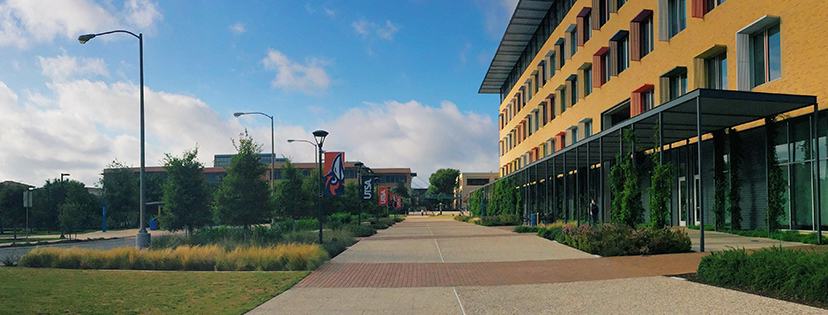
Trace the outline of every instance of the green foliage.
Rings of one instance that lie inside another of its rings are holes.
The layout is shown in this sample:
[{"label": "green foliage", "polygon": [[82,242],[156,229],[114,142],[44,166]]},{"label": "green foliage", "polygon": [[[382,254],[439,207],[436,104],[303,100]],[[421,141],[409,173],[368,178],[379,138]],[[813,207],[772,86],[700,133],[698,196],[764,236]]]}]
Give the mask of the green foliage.
[{"label": "green foliage", "polygon": [[61,233],[71,236],[73,234],[81,230],[82,220],[87,216],[84,212],[83,206],[76,202],[67,202],[59,205],[59,213],[60,229]]},{"label": "green foliage", "polygon": [[301,170],[297,169],[290,159],[286,159],[285,163],[281,167],[282,180],[275,184],[275,214],[281,216],[296,219],[311,216],[313,208],[309,207],[309,200],[316,195],[303,189],[303,185],[305,180]]},{"label": "green foliage", "polygon": [[476,224],[484,226],[506,226],[519,225],[522,223],[519,216],[512,214],[499,214],[501,215],[487,216],[473,222]]},{"label": "green foliage", "polygon": [[697,275],[702,281],[712,284],[723,286],[733,286],[777,293],[825,303],[828,303],[828,252],[820,252],[785,249],[776,247],[769,249],[763,249],[748,255],[744,249],[735,249],[709,255],[702,258],[698,268]]},{"label": "green foliage", "polygon": [[264,176],[268,168],[260,162],[261,146],[255,143],[246,131],[240,137],[238,145],[234,144],[239,152],[231,158],[231,165],[226,168],[227,173],[214,197],[214,215],[219,223],[230,225],[240,225],[246,227],[265,221],[272,213],[272,202],[268,183]]},{"label": "green foliage", "polygon": [[728,189],[728,183],[724,174],[725,168],[725,163],[724,159],[725,151],[725,135],[724,130],[718,130],[713,132],[714,156],[714,196],[713,211],[715,219],[714,221],[716,230],[720,230],[725,227],[726,197]]},{"label": "green foliage", "polygon": [[650,226],[654,228],[661,228],[668,225],[669,208],[672,197],[672,191],[673,175],[672,164],[661,164],[660,154],[662,149],[658,144],[660,142],[658,128],[656,126],[655,139],[656,146],[651,157],[654,165],[651,177],[651,184],[648,190],[650,201],[649,205],[650,209]]},{"label": "green foliage", "polygon": [[167,175],[166,181],[163,185],[163,194],[164,210],[160,220],[161,224],[166,230],[173,231],[185,229],[190,233],[197,228],[209,225],[212,223],[209,205],[209,188],[203,171],[204,167],[197,159],[198,148],[191,151],[185,151],[181,158],[167,154],[163,162]]},{"label": "green foliage", "polygon": [[614,193],[612,203],[612,218],[613,222],[622,223],[632,227],[643,221],[643,216],[644,210],[642,202],[642,196],[640,176],[636,161],[633,160],[636,150],[637,137],[634,131],[628,129],[623,131],[623,138],[630,148],[631,154],[620,155],[616,157],[616,164],[611,168],[610,177],[611,188]]},{"label": "green foliage", "polygon": [[668,228],[658,228],[642,227],[637,230],[623,224],[604,224],[595,226],[583,225],[579,227],[559,227],[538,232],[538,235],[547,238],[553,238],[563,244],[594,254],[604,257],[630,255],[646,255],[691,252],[691,242],[685,231],[674,231]]},{"label": "green foliage", "polygon": [[[740,230],[724,229],[717,232],[727,233],[749,237],[755,237],[768,238],[782,241],[793,242],[799,242],[809,244],[817,244],[817,238],[818,234],[815,232],[804,234],[794,231],[773,231],[769,233],[765,230]],[[689,225],[688,228],[690,229],[699,230],[699,225]],[[710,230],[714,227],[711,225],[705,225],[705,230]]]},{"label": "green foliage", "polygon": [[482,212],[482,189],[479,189],[472,192],[467,198],[467,204],[471,215],[476,216],[480,216]]},{"label": "green foliage", "polygon": [[514,228],[514,232],[519,233],[537,233],[540,229],[539,227],[535,226],[535,227],[523,225],[519,225],[521,226],[517,226]]},{"label": "green foliage", "polygon": [[522,196],[511,178],[505,178],[494,183],[492,187],[491,199],[486,203],[485,216],[508,215],[512,215],[519,216],[522,212]]},{"label": "green foliage", "polygon": [[766,118],[765,121],[768,142],[767,146],[768,150],[767,154],[768,180],[768,207],[767,216],[765,220],[770,230],[773,231],[780,229],[780,225],[779,221],[785,217],[784,204],[785,206],[785,198],[784,194],[787,188],[787,180],[784,178],[782,170],[777,159],[775,150],[778,134],[776,117]]},{"label": "green foliage", "polygon": [[377,230],[369,226],[364,225],[348,224],[342,228],[349,231],[356,237],[368,237],[373,235],[377,233]]},{"label": "green foliage", "polygon": [[742,147],[742,141],[738,131],[732,128],[728,129],[730,160],[729,164],[730,170],[730,181],[728,197],[729,201],[728,212],[731,218],[731,230],[741,230],[741,220],[742,220],[740,203],[741,201],[741,188],[740,171],[743,158]]},{"label": "green foliage", "polygon": [[23,193],[28,190],[28,186],[11,183],[9,184],[0,184],[0,231],[3,231],[4,225],[12,228],[16,231],[25,226],[26,214],[26,210],[23,206]]},{"label": "green foliage", "polygon": [[454,220],[462,222],[469,222],[472,217],[473,216],[468,216],[458,215],[453,218]]},{"label": "green foliage", "polygon": [[108,228],[124,228],[138,226],[139,206],[139,180],[127,166],[121,163],[116,160],[108,165],[101,180],[103,191],[103,197],[107,212],[107,221],[106,223]]},{"label": "green foliage", "polygon": [[[460,170],[450,169],[439,169],[429,177],[429,186],[427,189],[427,194],[435,196],[454,196],[454,190],[457,186],[457,178],[460,174]],[[445,200],[440,200],[441,204],[445,203]]]}]

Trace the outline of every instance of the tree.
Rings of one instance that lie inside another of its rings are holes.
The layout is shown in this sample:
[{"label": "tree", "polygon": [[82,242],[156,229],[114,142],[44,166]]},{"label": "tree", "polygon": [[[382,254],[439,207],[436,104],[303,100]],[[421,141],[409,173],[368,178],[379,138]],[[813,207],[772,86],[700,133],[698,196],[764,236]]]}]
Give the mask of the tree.
[{"label": "tree", "polygon": [[61,234],[69,237],[70,239],[72,234],[75,234],[82,229],[84,221],[83,219],[86,215],[82,205],[76,202],[65,202],[58,207],[58,215]]},{"label": "tree", "polygon": [[227,174],[220,187],[215,193],[214,212],[216,218],[221,224],[240,225],[247,229],[252,225],[265,221],[272,213],[273,205],[268,182],[264,177],[268,168],[260,162],[261,145],[255,143],[246,131],[240,137],[237,146],[234,140],[234,145],[237,149],[238,153],[231,158],[231,164],[227,169]]},{"label": "tree", "polygon": [[662,147],[657,144],[661,143],[659,136],[660,134],[657,125],[655,131],[654,142],[656,145],[651,156],[654,165],[651,178],[651,185],[648,189],[648,193],[650,198],[650,222],[652,227],[657,228],[663,228],[668,224],[667,220],[669,213],[669,205],[672,198],[672,184],[673,180],[672,163],[662,164],[660,156]]},{"label": "tree", "polygon": [[[454,196],[454,190],[457,186],[457,178],[460,174],[459,170],[453,169],[439,169],[429,177],[429,183],[430,185],[427,190],[427,194],[434,196],[442,196],[446,197],[450,196]],[[440,199],[439,203],[444,205],[444,200]]]},{"label": "tree", "polygon": [[0,232],[3,228],[2,223],[10,227],[14,230],[14,238],[16,239],[19,228],[25,223],[26,215],[26,210],[23,206],[23,193],[29,189],[26,185],[14,183],[4,184],[0,184]]},{"label": "tree", "polygon": [[308,201],[312,195],[303,189],[306,178],[302,175],[302,170],[297,169],[290,159],[287,158],[281,169],[282,180],[275,185],[275,210],[274,215],[279,215],[293,219],[309,216],[312,212],[310,207]]},{"label": "tree", "polygon": [[168,177],[163,185],[163,192],[164,212],[160,219],[163,227],[170,231],[186,229],[189,235],[196,228],[212,224],[209,202],[208,185],[203,170],[205,166],[196,160],[198,147],[191,151],[185,151],[181,158],[167,154],[163,162]]},{"label": "tree", "polygon": [[106,224],[108,228],[125,228],[137,226],[139,213],[139,181],[130,168],[116,160],[108,165],[101,180],[101,184],[103,188],[103,198],[107,213]]}]

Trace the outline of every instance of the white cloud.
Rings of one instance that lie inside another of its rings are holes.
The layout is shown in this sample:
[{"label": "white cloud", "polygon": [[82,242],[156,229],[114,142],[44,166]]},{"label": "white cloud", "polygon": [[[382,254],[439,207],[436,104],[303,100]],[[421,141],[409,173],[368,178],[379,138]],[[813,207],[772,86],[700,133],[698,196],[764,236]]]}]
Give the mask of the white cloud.
[{"label": "white cloud", "polygon": [[271,83],[273,87],[281,88],[287,91],[298,91],[308,95],[321,94],[330,86],[330,78],[323,68],[328,63],[318,58],[311,58],[307,59],[304,65],[292,61],[279,51],[271,49],[267,52],[267,57],[262,60],[267,69],[276,70],[278,73],[276,77]]},{"label": "white cloud", "polygon": [[365,107],[351,109],[329,124],[329,134],[326,144],[329,150],[344,150],[349,160],[361,160],[371,167],[409,167],[423,178],[440,168],[454,168],[464,171],[496,171],[498,167],[497,148],[497,128],[489,117],[471,113],[461,113],[455,104],[445,101],[438,107],[427,106],[415,101],[405,102],[389,101],[382,104],[369,104]]},{"label": "white cloud", "polygon": [[357,34],[359,34],[364,36],[368,36],[371,31],[376,25],[363,19],[361,19],[361,20],[353,22],[352,25]]},{"label": "white cloud", "polygon": [[389,40],[389,41],[393,40],[394,35],[398,32],[401,26],[395,24],[388,20],[386,22],[382,27],[378,27],[376,23],[368,21],[364,19],[360,19],[360,20],[353,22],[352,26],[357,34],[361,35],[366,38],[370,36],[374,32],[380,39]]},{"label": "white cloud", "polygon": [[482,12],[484,16],[484,23],[486,31],[489,37],[495,40],[499,40],[502,36],[509,21],[517,5],[518,0],[475,0],[475,2]]},{"label": "white cloud", "polygon": [[399,31],[399,27],[398,25],[394,25],[391,21],[386,21],[386,25],[385,26],[378,29],[377,32],[378,36],[383,39],[389,40],[393,40],[393,36]]},{"label": "white cloud", "polygon": [[0,46],[15,46],[22,49],[28,48],[32,43],[49,42],[57,38],[75,40],[79,34],[98,32],[119,28],[137,28],[145,31],[152,28],[155,22],[163,18],[155,3],[144,0],[126,0],[122,13],[110,10],[89,0],[58,1],[9,0],[4,3],[0,3]]},{"label": "white cloud", "polygon": [[62,56],[46,58],[38,56],[42,70],[42,74],[56,81],[62,81],[75,75],[95,75],[108,76],[109,74],[105,62],[99,58],[79,58],[62,55]]},{"label": "white cloud", "polygon": [[334,10],[332,9],[326,8],[328,7],[323,7],[324,10],[326,14],[327,15],[332,18],[335,17],[336,14]]},{"label": "white cloud", "polygon": [[236,22],[235,24],[229,26],[229,28],[234,34],[239,35],[244,33],[247,31],[244,24],[240,22]]}]

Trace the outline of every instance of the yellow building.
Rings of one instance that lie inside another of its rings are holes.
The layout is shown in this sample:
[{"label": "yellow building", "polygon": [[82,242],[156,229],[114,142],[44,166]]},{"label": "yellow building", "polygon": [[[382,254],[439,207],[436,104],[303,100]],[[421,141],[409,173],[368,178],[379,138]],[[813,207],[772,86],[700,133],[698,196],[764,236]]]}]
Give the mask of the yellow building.
[{"label": "yellow building", "polygon": [[[828,118],[825,111],[817,113],[818,101],[828,98],[828,38],[822,35],[828,33],[828,0],[520,0],[478,93],[499,94],[500,175],[513,178],[525,190],[525,212],[553,212],[560,218],[584,218],[580,211],[591,198],[599,201],[604,219],[609,215],[610,197],[607,181],[609,167],[617,154],[632,151],[621,142],[621,129],[634,130],[639,137],[634,150],[639,156],[660,146],[662,162],[673,164],[675,173],[670,221],[674,225],[713,223],[714,186],[717,161],[729,161],[732,152],[715,143],[729,127],[737,129],[744,143],[733,150],[745,151],[741,170],[742,224],[745,228],[761,228],[767,206],[766,145],[772,145],[788,183],[786,213],[782,227],[798,230],[819,230],[828,226],[828,202],[820,202],[828,196],[826,164]],[[777,118],[778,138],[767,139],[764,118]]]},{"label": "yellow building", "polygon": [[490,183],[495,181],[500,175],[496,172],[464,172],[459,174],[456,181],[457,185],[454,191],[454,195],[457,199],[454,200],[454,208],[461,210],[468,210],[466,204],[468,195],[473,191]]}]

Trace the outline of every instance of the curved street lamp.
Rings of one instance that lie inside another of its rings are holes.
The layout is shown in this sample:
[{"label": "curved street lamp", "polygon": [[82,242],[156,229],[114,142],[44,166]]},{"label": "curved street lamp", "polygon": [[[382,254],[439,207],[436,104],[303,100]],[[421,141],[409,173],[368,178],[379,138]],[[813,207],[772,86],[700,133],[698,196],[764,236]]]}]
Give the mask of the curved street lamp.
[{"label": "curved street lamp", "polygon": [[114,33],[125,33],[136,37],[139,41],[139,58],[140,80],[140,169],[139,179],[140,185],[140,228],[136,238],[136,248],[141,249],[148,247],[150,243],[150,234],[146,231],[144,219],[144,215],[146,206],[145,193],[145,144],[144,109],[144,86],[143,63],[143,46],[142,33],[137,34],[124,30],[115,30],[94,34],[85,34],[78,37],[80,44],[84,44],[90,40],[98,36]]},{"label": "curved street lamp", "polygon": [[324,130],[317,130],[313,132],[314,138],[317,144],[318,152],[318,160],[319,186],[319,192],[318,199],[319,197],[318,208],[319,234],[319,241],[320,247],[323,243],[323,207],[322,203],[323,199],[323,192],[324,184],[323,179],[324,177],[322,167],[322,162],[323,144],[325,139],[329,133]]},{"label": "curved street lamp", "polygon": [[262,112],[237,112],[232,115],[237,118],[243,115],[256,114],[265,116],[271,119],[271,153],[270,174],[269,178],[270,184],[271,194],[275,194],[274,185],[274,180],[273,176],[274,172],[275,156],[275,147],[274,134],[275,136],[274,127],[274,123],[273,116],[268,115]]}]

